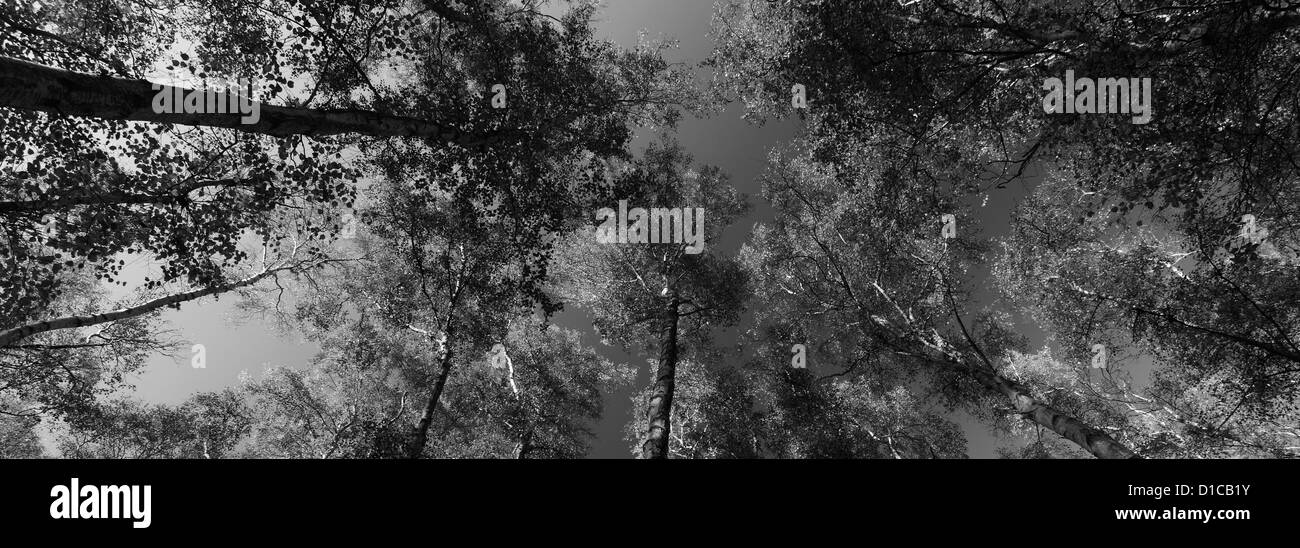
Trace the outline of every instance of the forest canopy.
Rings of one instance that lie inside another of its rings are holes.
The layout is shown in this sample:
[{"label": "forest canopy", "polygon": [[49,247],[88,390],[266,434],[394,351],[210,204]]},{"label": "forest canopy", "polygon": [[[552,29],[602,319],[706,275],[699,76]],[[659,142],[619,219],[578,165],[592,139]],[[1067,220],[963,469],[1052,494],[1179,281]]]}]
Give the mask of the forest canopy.
[{"label": "forest canopy", "polygon": [[[583,458],[596,442],[619,438],[637,458],[966,458],[975,437],[993,439],[1002,458],[1279,458],[1300,455],[1300,82],[1300,3],[1289,0],[1080,1],[1022,0],[721,0],[713,8],[708,55],[681,62],[672,40],[644,37],[628,48],[601,35],[601,5],[592,1],[53,0],[39,3],[0,0],[0,455],[9,458]],[[278,365],[221,390],[176,395],[179,405],[148,401],[131,384],[159,355],[203,368],[205,347],[176,337],[168,318],[216,299],[237,301],[247,320],[311,342],[318,349],[301,368]],[[742,115],[753,125],[793,120],[795,136],[763,152],[755,181],[739,181],[682,140],[682,122],[721,114]],[[632,398],[618,431],[601,431],[610,402]]]}]

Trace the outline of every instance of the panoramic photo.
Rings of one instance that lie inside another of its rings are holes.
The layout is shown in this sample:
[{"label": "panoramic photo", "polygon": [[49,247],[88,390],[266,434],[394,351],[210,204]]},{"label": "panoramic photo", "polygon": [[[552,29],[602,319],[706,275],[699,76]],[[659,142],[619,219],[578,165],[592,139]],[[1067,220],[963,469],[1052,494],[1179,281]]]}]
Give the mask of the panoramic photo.
[{"label": "panoramic photo", "polygon": [[[12,474],[51,460],[248,460],[311,459],[942,459],[1140,459],[1283,460],[1300,454],[1300,0],[82,0],[0,1],[0,454]],[[53,521],[108,517],[150,528],[148,479],[79,479],[77,464],[65,464],[25,502]],[[1163,497],[1251,497],[1250,481],[1120,479],[1113,499],[1168,503]],[[983,465],[929,465],[940,480]],[[1037,475],[1083,472],[1058,464],[1032,466]]]}]

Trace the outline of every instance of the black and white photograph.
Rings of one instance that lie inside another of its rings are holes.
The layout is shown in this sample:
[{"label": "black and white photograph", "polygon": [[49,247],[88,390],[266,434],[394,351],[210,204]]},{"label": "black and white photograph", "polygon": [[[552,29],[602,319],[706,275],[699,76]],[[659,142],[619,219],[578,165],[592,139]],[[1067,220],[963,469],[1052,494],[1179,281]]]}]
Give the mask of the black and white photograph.
[{"label": "black and white photograph", "polygon": [[[561,507],[559,490],[623,522],[634,516],[662,535],[695,520],[682,504],[757,505],[758,489],[789,489],[897,520],[916,519],[911,503],[951,501],[971,523],[1013,514],[1046,530],[1142,528],[1196,534],[1284,524],[1300,483],[1286,461],[1300,454],[1300,0],[0,0],[0,468],[13,483],[0,492],[8,531],[108,531],[123,538],[200,523],[216,512],[310,512],[359,531],[454,517],[410,509],[464,495],[496,508]],[[335,505],[374,506],[350,523]],[[1074,525],[1044,523],[1058,503]],[[726,463],[599,463],[659,459]]]}]

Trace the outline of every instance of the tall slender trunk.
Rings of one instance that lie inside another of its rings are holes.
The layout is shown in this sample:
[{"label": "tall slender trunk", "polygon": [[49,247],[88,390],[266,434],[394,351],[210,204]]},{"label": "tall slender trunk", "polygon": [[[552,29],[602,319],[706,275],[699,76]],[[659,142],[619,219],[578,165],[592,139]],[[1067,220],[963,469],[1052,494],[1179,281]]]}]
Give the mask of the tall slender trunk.
[{"label": "tall slender trunk", "polygon": [[413,441],[408,447],[407,457],[415,459],[420,457],[427,443],[428,432],[431,427],[433,417],[438,407],[441,394],[444,389],[452,367],[454,327],[449,327],[446,333],[446,341],[444,354],[441,363],[439,373],[434,385],[423,415],[415,433]]},{"label": "tall slender trunk", "polygon": [[149,81],[84,74],[8,57],[0,57],[0,107],[46,112],[52,114],[225,128],[274,136],[308,135],[317,136],[351,133],[375,136],[402,136],[431,138],[449,144],[478,147],[494,144],[502,140],[502,134],[475,134],[462,131],[449,124],[436,121],[357,110],[330,110],[260,105],[260,117],[255,123],[244,124],[241,113],[158,113],[153,111],[153,100],[157,92]]},{"label": "tall slender trunk", "polygon": [[136,306],[103,313],[66,317],[31,323],[6,330],[0,332],[0,347],[4,347],[34,335],[55,330],[91,326],[144,315],[155,310],[212,295],[226,292],[253,284],[280,271],[289,269],[289,266],[267,270],[259,274],[233,283],[189,291],[158,298]]},{"label": "tall slender trunk", "polygon": [[664,314],[664,324],[661,329],[659,356],[655,382],[649,399],[647,412],[648,434],[642,446],[640,458],[647,459],[661,459],[667,457],[669,440],[671,407],[675,384],[675,372],[678,356],[677,342],[680,301],[674,293]]},{"label": "tall slender trunk", "polygon": [[521,460],[527,458],[534,448],[532,440],[535,428],[535,419],[530,417],[528,406],[524,403],[521,392],[515,379],[515,373],[513,362],[503,342],[502,347],[502,354],[507,367],[507,378],[513,394],[516,400],[521,406],[524,417],[524,429],[515,448],[515,458]]}]

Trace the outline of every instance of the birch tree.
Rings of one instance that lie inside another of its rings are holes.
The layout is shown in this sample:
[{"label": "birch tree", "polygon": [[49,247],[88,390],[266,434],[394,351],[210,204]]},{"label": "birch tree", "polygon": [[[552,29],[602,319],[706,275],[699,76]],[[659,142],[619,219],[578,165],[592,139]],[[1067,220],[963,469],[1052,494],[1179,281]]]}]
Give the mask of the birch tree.
[{"label": "birch tree", "polygon": [[[590,232],[577,233],[565,255],[566,269],[560,291],[565,301],[589,308],[596,316],[596,326],[607,340],[656,349],[656,367],[646,410],[646,433],[638,455],[642,458],[667,458],[677,366],[684,351],[708,345],[710,327],[735,322],[745,300],[746,278],[734,260],[709,250],[725,228],[748,211],[748,204],[727,185],[725,176],[716,168],[690,169],[691,160],[673,141],[649,146],[641,158],[617,176],[615,197],[626,199],[631,206],[643,208],[645,228],[652,230],[649,217],[653,208],[681,208],[683,230],[695,230],[700,242],[673,241],[651,244],[647,233],[645,243],[597,243]],[[698,225],[687,228],[688,220],[698,219],[704,216]],[[701,245],[693,254],[687,248]],[[660,229],[671,223],[664,219]],[[607,207],[619,207],[612,200]]]},{"label": "birch tree", "polygon": [[[797,150],[788,153],[774,152],[771,168],[765,176],[765,194],[782,214],[768,226],[760,227],[744,255],[759,285],[774,303],[761,312],[772,322],[789,324],[788,336],[810,347],[835,346],[845,372],[869,371],[883,383],[925,382],[954,405],[968,406],[987,419],[998,413],[1012,413],[1048,428],[1100,458],[1131,458],[1135,453],[1105,431],[1050,404],[1042,393],[1003,373],[1005,355],[1025,344],[997,315],[972,316],[962,305],[966,298],[960,281],[978,254],[978,242],[943,237],[937,211],[958,211],[957,206],[936,195],[897,193],[899,180],[865,181],[848,169],[839,170]],[[860,182],[846,188],[838,181],[842,178]]]},{"label": "birch tree", "polygon": [[[357,205],[357,178],[389,176],[382,158],[405,152],[423,160],[418,167],[439,176],[441,188],[418,189],[466,203],[503,204],[514,220],[512,250],[533,250],[520,275],[534,285],[545,277],[545,232],[560,230],[565,213],[591,189],[572,187],[572,158],[620,156],[635,123],[672,124],[679,106],[693,108],[684,71],[662,60],[663,45],[648,43],[629,51],[593,37],[594,5],[581,2],[561,18],[543,14],[535,4],[428,2],[339,3],[310,1],[218,1],[4,3],[0,8],[0,260],[5,266],[0,282],[0,345],[5,356],[23,356],[23,379],[58,379],[57,355],[31,359],[32,346],[61,347],[88,328],[147,324],[162,310],[209,297],[261,287],[316,266]],[[124,266],[143,257],[160,272],[144,280],[132,302],[55,314],[64,291],[85,291],[72,280],[125,284]],[[191,91],[216,90],[258,102],[257,121],[222,112],[155,112],[153,82]],[[257,236],[252,249],[294,245],[312,260],[279,264],[248,254],[250,234]],[[301,221],[291,245],[278,222],[292,215]],[[241,77],[257,85],[231,89]],[[444,332],[456,328],[444,314]],[[404,181],[433,185],[429,178]],[[115,370],[91,378],[114,378]],[[466,304],[453,298],[450,310]]]}]

